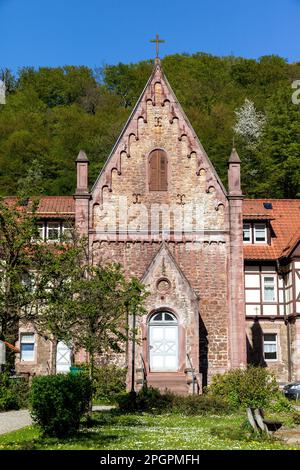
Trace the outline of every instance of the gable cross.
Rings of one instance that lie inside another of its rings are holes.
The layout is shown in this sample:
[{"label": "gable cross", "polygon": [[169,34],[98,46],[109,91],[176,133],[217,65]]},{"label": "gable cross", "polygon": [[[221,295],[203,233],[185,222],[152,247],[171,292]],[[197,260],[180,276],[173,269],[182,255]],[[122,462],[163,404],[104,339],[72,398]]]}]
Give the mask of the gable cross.
[{"label": "gable cross", "polygon": [[156,43],[156,58],[159,58],[159,44],[164,43],[165,43],[165,40],[161,39],[160,40],[159,34],[156,34],[156,38],[155,39],[151,39],[150,42],[152,43]]}]

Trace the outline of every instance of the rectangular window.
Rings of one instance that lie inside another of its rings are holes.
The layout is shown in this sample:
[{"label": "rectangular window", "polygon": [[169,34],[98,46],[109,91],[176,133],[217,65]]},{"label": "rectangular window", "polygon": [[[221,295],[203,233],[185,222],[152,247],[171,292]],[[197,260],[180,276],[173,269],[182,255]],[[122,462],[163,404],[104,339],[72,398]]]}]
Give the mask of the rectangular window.
[{"label": "rectangular window", "polygon": [[267,232],[266,225],[264,224],[255,224],[254,227],[254,235],[255,243],[266,243],[267,241]]},{"label": "rectangular window", "polygon": [[72,240],[73,236],[74,227],[70,224],[64,223],[62,226],[62,236],[64,241],[68,240]]},{"label": "rectangular window", "polygon": [[35,337],[33,333],[27,333],[25,334],[21,334],[20,349],[21,357],[21,361],[34,361],[35,338]]},{"label": "rectangular window", "polygon": [[60,223],[58,222],[48,222],[47,225],[47,239],[50,241],[59,241],[60,239]]},{"label": "rectangular window", "polygon": [[269,333],[263,335],[263,342],[264,356],[265,360],[277,360],[278,353],[277,348],[277,334]]},{"label": "rectangular window", "polygon": [[252,237],[251,224],[244,224],[243,227],[243,239],[244,243],[252,243]]},{"label": "rectangular window", "polygon": [[38,236],[38,240],[44,240],[45,235],[44,231],[45,233],[45,228],[44,223],[38,223],[37,226]]},{"label": "rectangular window", "polygon": [[263,276],[263,301],[266,302],[276,302],[276,291],[275,286],[276,288],[275,280],[275,276]]}]

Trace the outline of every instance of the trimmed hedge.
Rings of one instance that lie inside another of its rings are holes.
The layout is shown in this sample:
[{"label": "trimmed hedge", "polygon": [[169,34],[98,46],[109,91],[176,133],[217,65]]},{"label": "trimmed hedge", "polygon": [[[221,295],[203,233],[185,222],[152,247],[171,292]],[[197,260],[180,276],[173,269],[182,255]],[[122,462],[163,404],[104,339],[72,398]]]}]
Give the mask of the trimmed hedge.
[{"label": "trimmed hedge", "polygon": [[30,392],[30,402],[32,409],[31,415],[33,419],[41,428],[44,434],[48,436],[63,437],[71,435],[77,432],[79,428],[81,418],[88,409],[92,394],[92,389],[91,382],[85,374],[74,375],[70,374],[64,375],[59,373],[58,375],[34,377]]}]

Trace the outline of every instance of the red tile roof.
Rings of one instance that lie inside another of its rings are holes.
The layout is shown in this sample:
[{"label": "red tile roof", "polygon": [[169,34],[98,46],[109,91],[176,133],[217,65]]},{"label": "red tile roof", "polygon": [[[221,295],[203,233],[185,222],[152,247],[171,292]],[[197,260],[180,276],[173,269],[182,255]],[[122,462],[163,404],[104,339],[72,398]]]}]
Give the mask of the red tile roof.
[{"label": "red tile roof", "polygon": [[[39,199],[39,205],[37,211],[38,214],[46,218],[53,218],[61,216],[66,217],[75,217],[75,201],[73,196],[41,196]],[[5,200],[8,204],[13,204],[17,201],[16,197],[6,197]]]},{"label": "red tile roof", "polygon": [[[243,206],[243,216],[244,220],[269,220],[274,233],[271,240],[271,245],[260,245],[250,244],[244,246],[244,257],[248,260],[273,260],[284,256],[288,256],[293,248],[300,239],[300,199],[296,199],[290,200],[286,199],[282,200],[276,199],[245,199]],[[272,209],[265,209],[263,204],[267,202],[272,203]]]}]

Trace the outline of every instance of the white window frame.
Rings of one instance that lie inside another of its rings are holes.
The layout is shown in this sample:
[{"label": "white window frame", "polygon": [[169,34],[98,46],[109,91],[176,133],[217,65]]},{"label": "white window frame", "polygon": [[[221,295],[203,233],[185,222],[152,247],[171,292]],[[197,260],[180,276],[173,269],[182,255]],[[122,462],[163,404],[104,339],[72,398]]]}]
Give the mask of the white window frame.
[{"label": "white window frame", "polygon": [[[53,243],[58,242],[60,241],[61,237],[61,223],[59,222],[53,221],[49,221],[47,222],[46,233],[46,238],[47,242]],[[54,239],[50,239],[49,236],[49,226],[54,225],[55,223],[58,227],[58,238]]]},{"label": "white window frame", "polygon": [[[270,304],[278,303],[277,302],[277,276],[272,274],[263,274],[262,277],[262,295],[263,303]],[[265,299],[265,278],[273,278],[274,284],[274,300],[270,301],[270,300]]]},{"label": "white window frame", "polygon": [[[268,240],[267,239],[267,225],[263,223],[255,223],[253,227],[254,237],[254,243],[257,244],[267,244]],[[264,227],[265,238],[264,241],[257,241],[257,239],[256,228],[259,226]]]},{"label": "white window frame", "polygon": [[[252,244],[253,240],[252,239],[252,224],[250,223],[243,223],[243,243],[246,244]],[[250,239],[249,241],[245,241],[244,238],[244,227],[247,226],[249,227],[249,231]]]},{"label": "white window frame", "polygon": [[[278,362],[279,358],[278,338],[278,334],[277,333],[269,332],[264,332],[263,335],[263,350],[264,360],[268,362]],[[266,352],[265,351],[265,345],[275,345],[276,349],[276,358],[270,359],[265,357]],[[265,338],[266,335],[274,335],[275,337],[275,341],[266,341]]]},{"label": "white window frame", "polygon": [[[61,226],[61,236],[64,237],[65,237],[65,232],[71,232],[71,235],[70,240],[72,237],[72,231],[74,231],[74,226],[72,225],[67,225],[64,221]],[[68,239],[67,236],[66,239]]]},{"label": "white window frame", "polygon": [[41,231],[42,236],[40,237],[38,237],[38,241],[44,241],[45,239],[45,222],[38,222],[37,225],[38,232],[40,233],[38,228],[41,227],[42,230]]},{"label": "white window frame", "polygon": [[[23,362],[35,362],[36,346],[36,341],[35,334],[30,332],[22,332],[24,333],[20,333],[20,361]],[[29,358],[23,359],[22,346],[25,344],[33,344],[32,358],[28,359]],[[24,337],[28,336],[27,337],[31,336],[33,340],[31,341],[28,339],[24,341]]]}]

